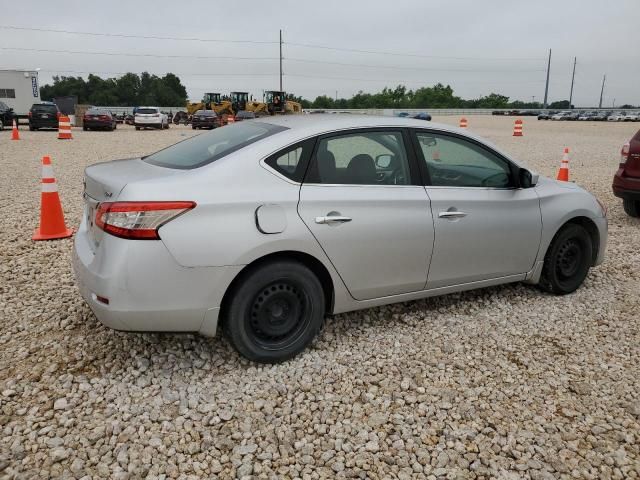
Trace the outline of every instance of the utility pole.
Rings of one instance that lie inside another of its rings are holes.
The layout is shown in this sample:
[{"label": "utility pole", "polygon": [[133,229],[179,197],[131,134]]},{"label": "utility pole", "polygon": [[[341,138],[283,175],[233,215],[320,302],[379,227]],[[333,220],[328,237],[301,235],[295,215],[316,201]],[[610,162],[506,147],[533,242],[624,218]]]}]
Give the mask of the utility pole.
[{"label": "utility pole", "polygon": [[282,47],[283,43],[282,38],[282,31],[280,28],[279,35],[279,71],[280,87],[280,91],[283,91],[283,74],[282,63],[283,59],[282,54]]},{"label": "utility pole", "polygon": [[574,83],[575,73],[577,58],[578,57],[574,57],[573,71],[572,76],[570,92],[569,105],[570,103],[569,108],[573,108],[572,105],[572,99]]},{"label": "utility pole", "polygon": [[603,95],[605,83],[606,77],[606,73],[603,77],[603,79],[601,91],[599,103],[599,108],[602,108]]},{"label": "utility pole", "polygon": [[615,108],[615,100],[616,100],[614,97],[612,104],[612,108]]},{"label": "utility pole", "polygon": [[549,81],[550,69],[551,53],[551,49],[549,49],[548,65],[547,70],[546,80],[545,91],[543,106],[544,109],[546,109],[548,104],[548,95]]},{"label": "utility pole", "polygon": [[337,103],[338,97],[338,92],[336,89],[335,96],[335,100]]}]

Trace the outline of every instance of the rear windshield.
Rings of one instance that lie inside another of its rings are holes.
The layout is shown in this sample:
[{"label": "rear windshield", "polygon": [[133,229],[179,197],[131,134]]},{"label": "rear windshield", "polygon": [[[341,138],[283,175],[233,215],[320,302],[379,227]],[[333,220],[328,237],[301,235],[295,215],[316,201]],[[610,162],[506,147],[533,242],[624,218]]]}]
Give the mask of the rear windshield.
[{"label": "rear windshield", "polygon": [[143,158],[148,163],[162,167],[178,169],[194,169],[211,163],[231,153],[277,133],[289,129],[286,127],[258,122],[241,122],[235,125],[217,129],[207,133],[198,135]]},{"label": "rear windshield", "polygon": [[242,112],[238,112],[237,116],[241,118],[254,118],[255,116],[256,115],[252,112],[240,111]]},{"label": "rear windshield", "polygon": [[216,116],[216,114],[214,111],[206,110],[200,110],[195,113],[195,114],[199,116]]},{"label": "rear windshield", "polygon": [[103,110],[94,109],[90,109],[85,113],[92,115],[109,115],[110,113],[110,112]]},{"label": "rear windshield", "polygon": [[40,104],[36,105],[32,105],[32,110],[35,112],[41,112],[54,113],[58,111],[57,106],[55,105],[45,105]]},{"label": "rear windshield", "polygon": [[152,108],[139,108],[136,110],[136,114],[154,114],[158,113],[158,109]]}]

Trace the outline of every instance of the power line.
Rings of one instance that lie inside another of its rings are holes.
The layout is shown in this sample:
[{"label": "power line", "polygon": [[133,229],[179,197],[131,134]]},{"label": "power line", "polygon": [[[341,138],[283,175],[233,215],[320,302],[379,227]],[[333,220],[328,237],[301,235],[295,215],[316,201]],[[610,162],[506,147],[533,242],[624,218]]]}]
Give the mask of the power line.
[{"label": "power line", "polygon": [[530,72],[539,72],[546,71],[543,69],[528,69],[506,70],[486,69],[488,70],[468,69],[430,68],[418,67],[397,66],[362,64],[355,63],[335,62],[328,61],[310,60],[295,58],[284,57],[284,61],[290,61],[304,63],[322,64],[359,67],[388,69],[399,70],[410,70],[433,71],[445,71],[468,72],[502,72],[502,73],[515,71]]},{"label": "power line", "polygon": [[357,53],[398,56],[423,58],[440,59],[471,60],[506,60],[510,61],[519,60],[533,60],[538,61],[543,60],[543,58],[533,57],[466,57],[444,56],[429,55],[395,52],[385,51],[365,50],[334,47],[324,45],[308,44],[285,42],[286,45],[308,48],[342,51]]},{"label": "power line", "polygon": [[[415,84],[419,83],[425,85],[430,82],[423,80],[392,79],[384,78],[365,78],[343,77],[299,74],[285,74],[285,76],[292,77],[318,79],[341,80],[377,82],[397,82],[400,84],[406,84],[408,83]],[[445,82],[439,81],[438,83],[460,83],[483,84],[496,84],[493,81],[489,82]],[[501,83],[532,84],[540,84],[540,81],[529,81],[527,82],[517,81],[511,82],[503,82]]]},{"label": "power line", "polygon": [[211,73],[195,72],[191,73],[187,72],[162,72],[162,73],[143,71],[145,72],[132,72],[134,71],[120,72],[94,71],[66,70],[57,70],[40,69],[39,71],[53,74],[62,73],[109,75],[124,75],[130,73],[138,74],[147,73],[154,75],[163,75],[167,73],[172,73],[176,75],[187,76],[212,76],[227,77],[246,76],[250,77],[255,76],[278,76],[278,73],[245,73],[247,72],[239,73]]},{"label": "power line", "polygon": [[189,37],[148,36],[126,34],[108,33],[90,32],[62,30],[43,28],[23,27],[4,25],[0,25],[0,29],[5,29],[42,32],[57,33],[92,36],[128,38],[163,40],[186,41],[208,42],[223,43],[268,44],[272,44],[279,43],[276,41],[241,40],[218,39]]},{"label": "power line", "polygon": [[0,50],[11,50],[35,52],[52,53],[78,54],[89,55],[121,56],[138,57],[171,58],[213,59],[244,60],[277,60],[277,57],[249,57],[227,56],[211,56],[189,55],[177,55],[149,54],[145,53],[143,54],[120,52],[88,51],[63,50],[51,49],[42,49],[18,47],[0,47]]}]

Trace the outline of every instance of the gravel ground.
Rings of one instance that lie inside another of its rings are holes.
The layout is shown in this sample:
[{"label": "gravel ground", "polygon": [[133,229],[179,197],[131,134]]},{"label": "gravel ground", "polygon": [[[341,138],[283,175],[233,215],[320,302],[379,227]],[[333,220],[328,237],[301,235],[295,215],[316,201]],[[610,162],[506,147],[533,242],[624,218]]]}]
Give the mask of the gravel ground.
[{"label": "gravel ground", "polygon": [[[13,478],[456,478],[539,479],[562,478],[640,478],[640,234],[640,222],[627,217],[609,189],[621,146],[640,125],[581,122],[541,122],[525,118],[523,139],[511,137],[513,118],[468,117],[470,128],[520,158],[544,175],[555,175],[565,145],[571,148],[571,177],[597,195],[610,209],[610,233],[606,264],[592,270],[584,286],[567,298],[547,295],[530,286],[517,284],[345,314],[330,318],[314,346],[295,359],[277,366],[258,366],[241,359],[223,340],[184,335],[128,334],[114,332],[100,325],[78,294],[70,265],[71,240],[32,243],[31,235],[38,222],[40,156],[51,154],[68,223],[76,226],[81,216],[82,170],[90,163],[148,153],[194,133],[185,127],[137,132],[127,126],[113,133],[74,131],[74,141],[57,141],[54,133],[21,131],[21,142],[10,142],[10,132],[0,132],[0,316],[0,477]],[[442,121],[457,124],[457,117],[444,117]]]}]

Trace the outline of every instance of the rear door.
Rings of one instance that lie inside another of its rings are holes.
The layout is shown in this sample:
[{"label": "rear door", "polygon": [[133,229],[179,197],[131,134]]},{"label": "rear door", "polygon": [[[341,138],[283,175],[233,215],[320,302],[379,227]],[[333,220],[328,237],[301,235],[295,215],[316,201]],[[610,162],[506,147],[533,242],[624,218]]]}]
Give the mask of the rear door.
[{"label": "rear door", "polygon": [[365,129],[321,137],[318,141],[304,182],[301,188],[298,210],[300,216],[325,252],[354,298],[363,300],[421,290],[425,287],[433,243],[433,222],[428,198],[424,189],[419,183],[413,150],[407,147],[408,133],[400,129]]},{"label": "rear door", "polygon": [[463,137],[424,130],[417,130],[414,137],[424,176],[427,180],[426,190],[431,201],[435,230],[434,249],[426,288],[436,288],[526,273],[533,268],[540,242],[542,227],[539,199],[534,188],[517,188],[515,178],[517,174],[516,167],[503,157],[483,146]]}]

